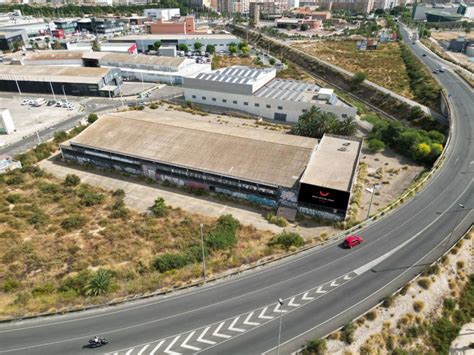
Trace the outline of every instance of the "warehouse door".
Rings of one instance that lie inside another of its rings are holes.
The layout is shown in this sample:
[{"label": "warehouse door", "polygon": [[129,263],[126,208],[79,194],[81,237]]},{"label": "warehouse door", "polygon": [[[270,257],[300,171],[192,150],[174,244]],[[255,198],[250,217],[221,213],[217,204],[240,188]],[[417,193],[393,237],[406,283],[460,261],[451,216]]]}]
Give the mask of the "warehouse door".
[{"label": "warehouse door", "polygon": [[281,113],[274,113],[274,119],[278,121],[286,121],[287,117],[287,114]]}]

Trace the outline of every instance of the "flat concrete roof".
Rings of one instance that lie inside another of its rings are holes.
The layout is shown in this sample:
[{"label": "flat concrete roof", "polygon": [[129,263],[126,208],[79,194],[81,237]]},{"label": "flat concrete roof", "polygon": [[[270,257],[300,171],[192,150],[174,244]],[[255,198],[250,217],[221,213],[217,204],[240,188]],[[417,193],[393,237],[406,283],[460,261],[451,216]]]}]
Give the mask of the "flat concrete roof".
[{"label": "flat concrete roof", "polygon": [[362,141],[361,139],[353,137],[347,137],[325,134],[314,151],[309,161],[307,168],[300,181],[302,183],[324,187],[342,191],[346,191],[350,192],[354,175],[357,168]]},{"label": "flat concrete roof", "polygon": [[[25,56],[22,53],[16,57],[23,58],[28,61],[39,61],[52,60],[50,61],[57,60],[81,60],[83,55],[87,52],[87,50],[81,51],[59,50],[41,50],[43,51],[31,52],[27,52]],[[21,52],[16,52],[19,53]]]},{"label": "flat concrete roof", "polygon": [[313,150],[317,143],[317,139],[296,136],[257,129],[229,126],[193,119],[175,118],[171,113],[167,116],[150,112],[139,112],[133,111],[102,116],[98,121],[71,140],[70,144],[154,161],[260,183],[274,186],[293,187],[304,171]]},{"label": "flat concrete roof", "polygon": [[187,40],[208,39],[213,40],[217,39],[228,40],[238,40],[237,36],[226,34],[145,34],[135,35],[130,35],[114,37],[113,41],[128,40],[132,40],[136,41],[145,40]]},{"label": "flat concrete roof", "polygon": [[16,80],[42,82],[48,81],[55,82],[86,83],[84,84],[96,84],[111,70],[107,68],[71,67],[67,66],[51,66],[29,65],[0,65],[0,80]]},{"label": "flat concrete roof", "polygon": [[126,63],[136,65],[168,66],[173,66],[177,67],[181,65],[188,58],[178,57],[164,57],[151,55],[135,54],[122,53],[100,52],[90,52],[84,54],[81,58],[88,59],[96,59],[106,61],[121,63]]}]

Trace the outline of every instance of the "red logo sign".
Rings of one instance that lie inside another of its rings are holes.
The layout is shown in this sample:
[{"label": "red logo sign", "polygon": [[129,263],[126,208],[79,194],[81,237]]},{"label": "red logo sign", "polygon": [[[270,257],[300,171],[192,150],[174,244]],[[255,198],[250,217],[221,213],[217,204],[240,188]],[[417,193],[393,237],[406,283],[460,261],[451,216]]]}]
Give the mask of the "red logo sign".
[{"label": "red logo sign", "polygon": [[319,191],[320,196],[325,197],[329,196],[330,193],[329,192],[325,192]]}]

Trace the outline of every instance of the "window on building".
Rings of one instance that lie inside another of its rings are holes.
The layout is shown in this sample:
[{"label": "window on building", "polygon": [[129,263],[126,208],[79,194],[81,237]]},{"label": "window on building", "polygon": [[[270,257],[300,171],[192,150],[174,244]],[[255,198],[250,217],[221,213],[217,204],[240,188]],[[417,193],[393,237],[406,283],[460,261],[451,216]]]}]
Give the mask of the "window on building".
[{"label": "window on building", "polygon": [[222,102],[225,103],[228,101],[226,99],[222,99]]},{"label": "window on building", "polygon": [[276,107],[279,109],[277,110],[283,110],[283,107],[281,106]]},{"label": "window on building", "polygon": [[233,104],[237,104],[237,101],[235,100],[233,100]]},{"label": "window on building", "polygon": [[255,107],[260,107],[260,104],[259,103],[255,103]]},{"label": "window on building", "polygon": [[213,100],[215,103],[216,99],[217,98],[212,98],[212,102]]},{"label": "window on building", "polygon": [[206,97],[204,96],[202,96],[202,100],[206,100]]},{"label": "window on building", "polygon": [[247,106],[248,106],[248,102],[244,102],[244,105]]},{"label": "window on building", "polygon": [[271,108],[271,105],[267,104],[266,107],[267,108]]},{"label": "window on building", "polygon": [[192,98],[195,99],[196,99],[196,95],[192,95]]}]

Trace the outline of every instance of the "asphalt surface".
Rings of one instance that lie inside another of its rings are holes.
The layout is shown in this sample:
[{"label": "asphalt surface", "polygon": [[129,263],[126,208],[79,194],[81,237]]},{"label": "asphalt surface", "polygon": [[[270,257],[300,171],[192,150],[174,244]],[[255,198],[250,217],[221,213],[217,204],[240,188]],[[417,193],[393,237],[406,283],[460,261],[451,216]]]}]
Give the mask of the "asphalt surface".
[{"label": "asphalt surface", "polygon": [[[360,231],[366,242],[350,251],[334,244],[311,250],[240,276],[168,296],[139,301],[114,307],[56,317],[0,325],[0,353],[17,354],[79,354],[108,352],[126,354],[196,353],[217,354],[254,354],[266,352],[276,353],[279,323],[281,319],[281,353],[285,354],[296,349],[308,339],[322,336],[353,319],[405,284],[420,271],[445,252],[473,223],[474,182],[474,151],[472,140],[474,129],[474,94],[453,72],[448,71],[438,76],[440,82],[450,94],[455,115],[450,148],[444,165],[421,192],[401,208]],[[87,339],[96,334],[107,337],[111,343],[98,349],[83,349]],[[432,69],[440,66],[434,56],[421,57],[422,48],[415,44],[412,49]],[[278,298],[284,299],[283,307],[278,306]]]}]

